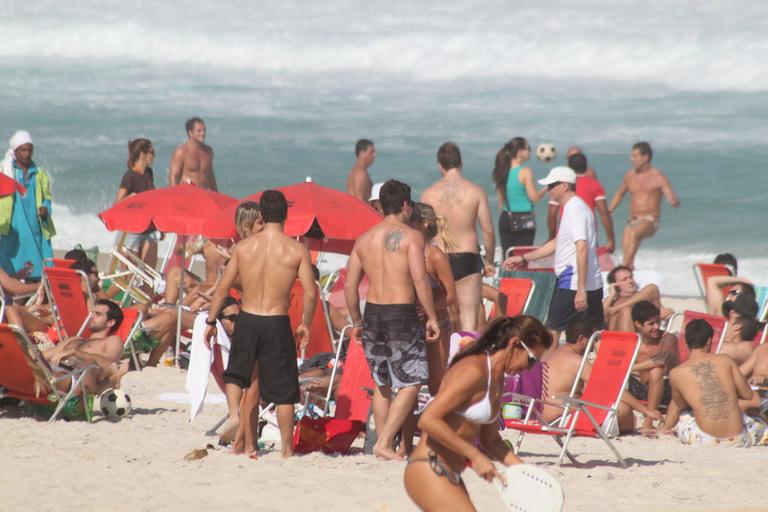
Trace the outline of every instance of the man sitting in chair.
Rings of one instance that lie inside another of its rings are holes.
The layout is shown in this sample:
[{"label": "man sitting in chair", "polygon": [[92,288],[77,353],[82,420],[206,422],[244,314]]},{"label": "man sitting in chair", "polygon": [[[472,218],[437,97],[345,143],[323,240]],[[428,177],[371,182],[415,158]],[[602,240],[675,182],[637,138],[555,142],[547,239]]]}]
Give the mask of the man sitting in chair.
[{"label": "man sitting in chair", "polygon": [[[71,337],[64,340],[54,347],[43,352],[43,357],[54,365],[70,368],[83,367],[97,364],[98,369],[87,372],[83,382],[86,392],[93,393],[99,393],[110,387],[119,387],[120,378],[128,371],[128,363],[117,366],[123,353],[123,342],[115,333],[123,321],[123,312],[117,304],[109,300],[99,299],[93,307],[89,324],[91,334],[89,338]],[[63,391],[68,391],[72,383],[64,381],[61,384]]]},{"label": "man sitting in chair", "polygon": [[655,305],[647,301],[641,301],[632,306],[632,315],[635,331],[640,335],[642,343],[628,383],[628,391],[631,396],[640,401],[647,401],[647,408],[651,411],[657,411],[653,414],[646,414],[640,432],[650,432],[653,428],[653,419],[659,417],[658,412],[659,405],[667,405],[671,398],[671,390],[668,382],[664,378],[672,367],[676,366],[679,359],[677,351],[677,342],[674,336],[664,334],[660,328],[660,311]]},{"label": "man sitting in chair", "polygon": [[[685,444],[697,445],[750,447],[759,444],[765,444],[765,426],[743,414],[739,407],[739,400],[751,400],[753,393],[746,380],[729,356],[710,354],[709,348],[713,337],[713,330],[706,321],[698,319],[690,322],[685,328],[685,339],[690,351],[690,359],[671,371],[670,376],[673,397],[669,407],[664,425],[660,432],[670,435],[677,426],[677,437]],[[684,411],[692,409],[692,414]]]},{"label": "man sitting in chair", "polygon": [[634,328],[631,313],[632,306],[641,301],[648,301],[661,310],[661,318],[667,318],[674,312],[661,306],[659,288],[654,284],[649,284],[641,288],[634,279],[633,271],[628,267],[619,265],[613,268],[607,275],[607,281],[609,285],[609,292],[603,303],[605,319],[608,330],[617,331],[632,332]]}]

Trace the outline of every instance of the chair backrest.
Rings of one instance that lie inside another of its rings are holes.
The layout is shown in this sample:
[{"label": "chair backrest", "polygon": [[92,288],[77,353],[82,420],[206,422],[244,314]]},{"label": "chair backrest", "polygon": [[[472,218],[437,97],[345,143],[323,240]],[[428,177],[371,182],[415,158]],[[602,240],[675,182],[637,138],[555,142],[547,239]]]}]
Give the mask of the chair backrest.
[{"label": "chair backrest", "polygon": [[[631,369],[640,347],[640,336],[636,333],[625,332],[601,331],[599,348],[591,369],[590,376],[581,396],[583,400],[607,407],[616,408],[627,385]],[[608,418],[610,411],[594,407],[586,406],[599,425],[603,425],[608,432],[612,426],[606,423],[607,419],[609,424],[616,420],[615,412]],[[586,414],[579,414],[576,420],[575,428],[579,430],[594,431],[594,427]]]},{"label": "chair backrest", "polygon": [[71,259],[61,258],[52,258],[48,258],[44,260],[45,264],[49,263],[51,264],[46,266],[51,266],[57,268],[70,268],[77,261]]},{"label": "chair backrest", "polygon": [[350,339],[340,383],[336,393],[336,408],[334,418],[341,419],[358,420],[366,423],[371,401],[365,388],[374,389],[374,384],[370,370],[361,345]]},{"label": "chair backrest", "polygon": [[[307,359],[321,352],[332,352],[332,346],[323,308],[320,297],[320,291],[318,286],[317,293],[317,304],[310,328],[310,342],[304,355]],[[303,309],[303,299],[304,295],[303,288],[297,279],[291,291],[290,302],[288,314],[290,318],[291,327],[295,331],[301,322]]]},{"label": "chair backrest", "polygon": [[136,308],[122,308],[123,316],[123,320],[121,324],[118,328],[115,334],[117,334],[123,342],[124,345],[130,340],[135,332],[139,327],[143,317],[140,311]]},{"label": "chair backrest", "polygon": [[[719,276],[731,276],[732,273],[729,267],[723,264],[697,263],[693,265],[694,274],[702,297],[704,297],[706,293],[706,283],[710,277]],[[727,294],[729,288],[723,291]]]},{"label": "chair backrest", "polygon": [[11,397],[37,403],[49,403],[47,390],[52,380],[52,372],[49,365],[42,356],[36,346],[31,343],[24,332],[14,325],[0,324],[0,385],[3,389],[4,394]]},{"label": "chair backrest", "polygon": [[[507,305],[505,315],[510,317],[519,315],[524,313],[532,297],[535,286],[534,281],[530,279],[516,278],[500,278],[498,290],[507,296]],[[491,309],[490,318],[495,318],[496,314],[496,308],[495,303]]]},{"label": "chair backrest", "polygon": [[679,356],[679,362],[682,363],[688,360],[689,356],[689,350],[685,340],[685,328],[689,322],[695,319],[701,319],[706,321],[713,328],[713,340],[710,349],[710,353],[718,353],[724,340],[727,323],[725,317],[687,310],[683,314],[683,321],[680,330],[677,335],[677,340]]},{"label": "chair backrest", "polygon": [[93,303],[93,298],[88,283],[88,279],[84,272],[67,268],[45,267],[43,271],[43,278],[46,291],[54,312],[55,325],[59,335],[59,339],[64,339],[71,336],[88,336],[86,327],[90,314],[83,290],[87,293],[91,303]]}]

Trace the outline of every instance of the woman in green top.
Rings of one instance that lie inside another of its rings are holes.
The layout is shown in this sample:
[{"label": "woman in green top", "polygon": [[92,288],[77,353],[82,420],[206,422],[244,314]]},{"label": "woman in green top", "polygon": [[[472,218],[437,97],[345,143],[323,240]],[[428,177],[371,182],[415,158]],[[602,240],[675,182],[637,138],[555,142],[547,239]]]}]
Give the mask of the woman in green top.
[{"label": "woman in green top", "polygon": [[525,138],[515,137],[505,144],[496,155],[495,166],[492,174],[497,194],[500,213],[498,227],[503,253],[506,258],[508,248],[519,246],[529,246],[533,245],[535,234],[535,219],[533,209],[533,204],[542,198],[547,189],[536,192],[532,169],[522,166],[530,157],[531,148]]}]

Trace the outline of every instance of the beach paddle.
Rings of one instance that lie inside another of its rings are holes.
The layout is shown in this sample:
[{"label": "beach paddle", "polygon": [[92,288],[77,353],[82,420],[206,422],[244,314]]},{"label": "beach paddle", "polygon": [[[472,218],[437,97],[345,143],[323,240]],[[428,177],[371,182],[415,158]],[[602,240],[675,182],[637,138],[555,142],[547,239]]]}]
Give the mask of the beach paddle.
[{"label": "beach paddle", "polygon": [[497,480],[494,481],[502,500],[509,510],[513,510],[517,512],[559,512],[563,509],[564,501],[564,492],[558,480],[546,471],[535,466],[524,464],[518,464],[502,469],[507,482],[506,486]]}]

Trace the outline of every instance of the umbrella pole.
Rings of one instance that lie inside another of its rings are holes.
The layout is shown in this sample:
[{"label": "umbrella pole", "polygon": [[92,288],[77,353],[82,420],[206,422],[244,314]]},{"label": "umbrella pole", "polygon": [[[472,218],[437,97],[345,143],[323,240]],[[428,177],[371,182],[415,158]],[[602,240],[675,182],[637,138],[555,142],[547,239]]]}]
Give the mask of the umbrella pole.
[{"label": "umbrella pole", "polygon": [[179,367],[180,347],[180,343],[182,319],[184,292],[183,284],[185,271],[185,257],[186,237],[182,235],[180,238],[182,250],[181,255],[180,269],[179,286],[179,293],[177,307],[177,326],[176,333],[175,354],[174,361],[177,368]]}]

